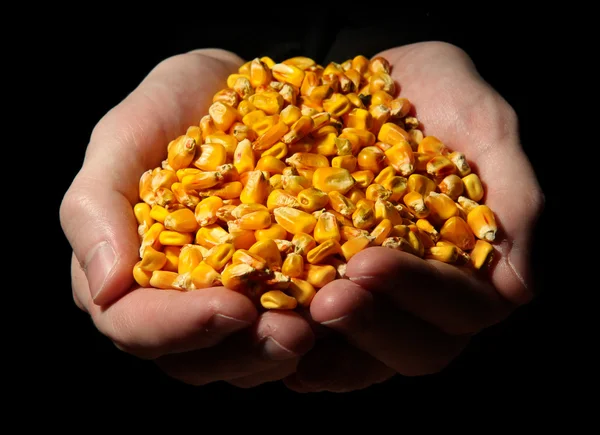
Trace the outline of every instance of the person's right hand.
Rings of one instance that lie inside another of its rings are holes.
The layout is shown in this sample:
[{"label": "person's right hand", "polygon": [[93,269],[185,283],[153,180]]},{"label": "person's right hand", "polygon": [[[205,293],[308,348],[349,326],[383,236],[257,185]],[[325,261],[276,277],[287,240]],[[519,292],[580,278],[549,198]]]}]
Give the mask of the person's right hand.
[{"label": "person's right hand", "polygon": [[215,92],[225,87],[225,78],[242,64],[240,57],[226,51],[206,49],[172,57],[159,64],[137,88],[98,123],[92,134],[83,165],[64,197],[60,211],[61,224],[73,251],[71,266],[73,295],[76,304],[90,315],[97,328],[121,349],[142,358],[153,359],[168,375],[187,383],[199,385],[221,380],[246,387],[284,378],[295,371],[298,358],[313,346],[314,336],[308,323],[297,313],[268,312],[259,316],[253,304],[246,296],[221,287],[188,292],[140,288],[133,281],[132,268],[139,259],[139,241],[132,206],[139,201],[138,186],[140,175],[146,170],[159,166],[165,155],[168,142],[184,132],[188,126],[198,124],[202,115],[206,114]]}]

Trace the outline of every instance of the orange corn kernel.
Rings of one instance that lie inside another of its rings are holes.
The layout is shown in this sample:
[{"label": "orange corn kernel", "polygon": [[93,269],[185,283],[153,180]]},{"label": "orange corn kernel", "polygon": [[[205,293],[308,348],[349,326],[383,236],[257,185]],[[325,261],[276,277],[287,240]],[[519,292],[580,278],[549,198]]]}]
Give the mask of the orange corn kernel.
[{"label": "orange corn kernel", "polygon": [[268,197],[269,191],[269,183],[262,171],[258,170],[247,172],[248,178],[246,183],[239,197],[242,203],[264,203]]},{"label": "orange corn kernel", "polygon": [[311,233],[318,221],[310,214],[292,207],[279,207],[274,210],[275,219],[289,234],[307,233]]},{"label": "orange corn kernel", "polygon": [[298,278],[302,276],[304,272],[304,259],[301,254],[295,253],[289,253],[283,263],[282,269],[282,273],[292,278]]},{"label": "orange corn kernel", "polygon": [[268,239],[276,240],[277,239],[286,239],[288,235],[287,231],[279,224],[273,223],[268,228],[256,230],[255,235],[257,241]]},{"label": "orange corn kernel", "polygon": [[201,249],[198,245],[189,244],[181,247],[179,256],[177,272],[181,275],[192,272],[204,258]]},{"label": "orange corn kernel", "polygon": [[417,151],[420,153],[433,155],[442,154],[446,154],[447,150],[446,146],[435,136],[426,136],[418,145]]},{"label": "orange corn kernel", "polygon": [[309,212],[313,212],[319,209],[323,208],[328,204],[329,200],[328,195],[324,192],[314,187],[310,187],[299,192],[297,196],[297,200],[300,206],[304,211]]},{"label": "orange corn kernel", "polygon": [[189,166],[193,159],[196,151],[196,142],[192,137],[185,135],[181,135],[170,143],[168,147],[168,155],[167,160],[169,165],[173,171]]},{"label": "orange corn kernel", "polygon": [[457,216],[453,216],[446,221],[441,228],[440,231],[441,238],[449,241],[465,251],[470,251],[475,246],[475,237],[469,225],[464,220]]},{"label": "orange corn kernel", "polygon": [[361,236],[348,240],[340,247],[341,252],[344,257],[349,262],[351,258],[359,252],[365,249],[371,244],[372,238],[365,235],[361,235]]},{"label": "orange corn kernel", "polygon": [[314,238],[317,243],[322,243],[330,239],[340,241],[340,234],[339,227],[337,221],[335,217],[332,213],[328,212],[324,212],[319,215],[314,230]]},{"label": "orange corn kernel", "polygon": [[341,253],[341,246],[337,240],[330,239],[318,245],[307,253],[307,261],[311,264],[317,264],[321,263],[328,257],[336,254]]},{"label": "orange corn kernel", "polygon": [[487,205],[478,205],[467,214],[467,222],[475,236],[479,239],[491,242],[495,240],[497,230],[497,226],[494,213]]},{"label": "orange corn kernel", "polygon": [[194,212],[187,208],[177,210],[170,213],[165,217],[164,221],[164,225],[167,230],[171,230],[181,232],[194,232],[198,230],[199,226],[196,220]]},{"label": "orange corn kernel", "polygon": [[207,143],[199,147],[200,154],[199,154],[198,158],[193,161],[194,166],[204,171],[215,171],[217,167],[226,163],[227,159],[227,153],[225,147],[219,143]]}]

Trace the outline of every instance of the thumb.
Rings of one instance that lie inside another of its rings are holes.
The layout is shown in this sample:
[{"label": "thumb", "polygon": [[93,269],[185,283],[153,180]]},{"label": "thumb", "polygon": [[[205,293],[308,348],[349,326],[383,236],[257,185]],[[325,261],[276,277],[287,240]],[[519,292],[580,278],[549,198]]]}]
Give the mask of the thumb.
[{"label": "thumb", "polygon": [[159,64],[127,98],[107,114],[94,129],[82,168],[65,194],[60,209],[60,219],[63,230],[87,278],[92,299],[98,305],[108,305],[129,290],[133,283],[132,269],[139,258],[139,240],[137,232],[137,222],[133,213],[133,205],[139,201],[138,190],[139,177],[145,170],[159,165],[165,157],[167,142],[180,134],[190,125],[198,125],[202,115],[206,113],[214,92],[225,86],[225,79],[242,61],[236,56],[226,51],[206,49],[172,57]]}]

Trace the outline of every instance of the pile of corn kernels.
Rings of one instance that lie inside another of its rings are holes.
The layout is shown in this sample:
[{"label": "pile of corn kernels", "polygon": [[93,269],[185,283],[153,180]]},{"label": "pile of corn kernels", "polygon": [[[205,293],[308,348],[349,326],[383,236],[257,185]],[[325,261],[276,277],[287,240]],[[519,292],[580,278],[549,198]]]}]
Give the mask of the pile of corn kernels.
[{"label": "pile of corn kernels", "polygon": [[399,250],[424,258],[482,270],[491,261],[497,228],[494,213],[483,203],[484,188],[463,153],[450,150],[439,137],[424,135],[409,99],[398,97],[388,61],[380,56],[370,60],[360,55],[339,64],[333,62],[324,67],[305,57],[296,57],[277,63],[267,57],[250,60],[227,78],[227,88],[216,93],[206,116],[168,144],[162,166],[143,172],[139,184],[140,202],[133,206],[140,238],[140,260],[133,269],[134,280],[142,287],[191,291],[220,285],[247,295],[257,306],[266,309],[293,309],[309,306],[317,290],[335,279],[344,278],[346,263],[359,251],[376,245]]}]

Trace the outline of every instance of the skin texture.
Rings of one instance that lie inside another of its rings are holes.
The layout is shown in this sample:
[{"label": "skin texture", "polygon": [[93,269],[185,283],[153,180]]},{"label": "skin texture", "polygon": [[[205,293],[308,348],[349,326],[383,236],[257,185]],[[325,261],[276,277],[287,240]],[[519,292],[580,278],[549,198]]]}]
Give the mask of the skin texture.
[{"label": "skin texture", "polygon": [[169,376],[197,386],[221,380],[245,388],[280,379],[297,392],[326,391],[344,392],[364,388],[398,374],[413,376],[440,371],[459,354],[473,334],[501,320],[533,297],[529,259],[532,229],[543,205],[543,196],[529,162],[520,147],[515,112],[479,75],[466,53],[451,45],[433,42],[400,47],[381,53],[393,66],[393,77],[401,87],[401,94],[415,105],[426,134],[437,136],[451,148],[465,153],[486,185],[486,202],[494,211],[500,224],[494,272],[481,278],[439,262],[422,260],[401,252],[372,248],[356,255],[347,266],[348,279],[331,283],[318,292],[308,313],[268,312],[260,316],[246,297],[221,287],[192,292],[139,289],[130,272],[138,257],[138,239],[132,207],[137,201],[138,180],[144,170],[161,165],[167,143],[205,115],[214,93],[225,86],[225,78],[243,62],[237,55],[221,50],[199,50],[167,59],[157,66],[133,92],[99,121],[91,137],[83,166],[66,193],[60,211],[61,225],[73,249],[71,270],[74,302],[89,313],[99,331],[124,351],[156,362]]}]

